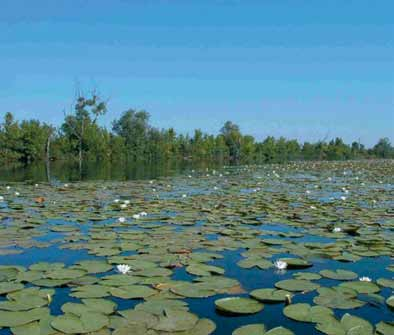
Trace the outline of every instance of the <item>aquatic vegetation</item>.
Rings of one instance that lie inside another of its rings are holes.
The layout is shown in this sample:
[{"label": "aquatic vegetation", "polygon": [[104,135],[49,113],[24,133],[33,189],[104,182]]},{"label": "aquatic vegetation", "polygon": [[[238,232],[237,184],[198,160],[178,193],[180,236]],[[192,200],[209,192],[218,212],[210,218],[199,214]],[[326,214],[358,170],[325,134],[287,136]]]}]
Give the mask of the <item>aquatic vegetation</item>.
[{"label": "aquatic vegetation", "polygon": [[[283,335],[321,332],[327,334],[389,334],[393,333],[394,301],[393,257],[394,253],[394,161],[365,161],[334,163],[292,163],[288,165],[225,167],[220,171],[195,171],[175,177],[164,177],[149,181],[90,181],[53,184],[14,183],[0,186],[0,310],[0,334],[101,334],[191,335],[226,334],[270,334]],[[346,202],[340,199],[346,193]]]}]

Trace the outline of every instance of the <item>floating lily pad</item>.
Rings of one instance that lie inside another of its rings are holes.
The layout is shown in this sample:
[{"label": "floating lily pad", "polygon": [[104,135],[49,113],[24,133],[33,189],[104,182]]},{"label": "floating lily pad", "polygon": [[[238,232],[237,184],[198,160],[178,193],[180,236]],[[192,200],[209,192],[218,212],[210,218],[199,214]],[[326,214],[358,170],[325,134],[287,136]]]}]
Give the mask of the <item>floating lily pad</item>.
[{"label": "floating lily pad", "polygon": [[292,295],[289,291],[276,289],[264,288],[265,289],[261,289],[253,290],[250,294],[251,297],[265,303],[276,303],[283,302],[287,299],[292,297]]},{"label": "floating lily pad", "polygon": [[358,276],[357,274],[351,271],[350,271],[339,269],[335,270],[324,270],[320,271],[320,273],[323,277],[336,280],[353,280],[357,278]]},{"label": "floating lily pad", "polygon": [[216,300],[215,303],[216,309],[220,311],[235,314],[252,314],[260,312],[264,307],[264,305],[255,300],[247,298],[237,297],[232,297],[228,298],[224,298]]},{"label": "floating lily pad", "polygon": [[341,287],[349,288],[354,290],[358,292],[359,293],[365,293],[363,294],[371,293],[375,293],[380,291],[380,287],[375,284],[371,282],[356,281],[353,281],[349,282],[341,283],[340,286]]},{"label": "floating lily pad", "polygon": [[304,303],[293,304],[285,307],[283,313],[289,318],[296,321],[305,322],[318,322],[323,319],[334,315],[333,311],[327,307],[319,306],[312,306],[308,304]]},{"label": "floating lily pad", "polygon": [[293,292],[300,292],[304,291],[305,292],[312,291],[320,287],[320,285],[306,280],[289,279],[287,280],[283,280],[276,283],[274,284],[277,288]]}]

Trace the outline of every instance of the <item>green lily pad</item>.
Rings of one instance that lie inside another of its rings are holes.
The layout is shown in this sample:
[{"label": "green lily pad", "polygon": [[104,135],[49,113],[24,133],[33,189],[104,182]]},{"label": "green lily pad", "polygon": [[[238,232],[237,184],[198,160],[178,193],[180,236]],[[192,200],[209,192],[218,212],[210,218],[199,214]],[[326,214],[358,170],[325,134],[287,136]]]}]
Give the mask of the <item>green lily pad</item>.
[{"label": "green lily pad", "polygon": [[394,324],[393,322],[389,323],[380,321],[376,326],[376,334],[381,335],[390,335],[394,334]]},{"label": "green lily pad", "polygon": [[157,291],[149,287],[141,285],[131,285],[129,286],[122,286],[115,288],[110,288],[110,291],[111,295],[119,298],[128,299],[132,299],[145,298],[149,297],[158,293]]},{"label": "green lily pad", "polygon": [[197,324],[198,318],[195,314],[189,312],[177,310],[168,309],[164,310],[164,315],[159,316],[159,322],[152,329],[159,331],[172,332],[176,332],[190,330],[194,328]]},{"label": "green lily pad", "polygon": [[323,270],[319,272],[323,277],[336,280],[353,280],[357,278],[358,276],[357,274],[351,271],[350,271],[339,269],[335,270]]},{"label": "green lily pad", "polygon": [[48,315],[49,315],[49,309],[42,307],[43,308],[38,308],[27,311],[20,312],[8,311],[0,311],[0,327],[14,327],[24,325],[41,319]]},{"label": "green lily pad", "polygon": [[352,282],[348,282],[342,283],[338,286],[352,289],[360,293],[365,293],[363,294],[372,293],[376,293],[380,291],[380,287],[375,284],[371,282],[355,281],[350,281]]},{"label": "green lily pad", "polygon": [[361,307],[365,305],[365,302],[361,301],[357,299],[357,292],[352,289],[347,288],[343,287],[334,287],[330,288],[322,287],[316,290],[319,294],[318,296],[314,297],[313,302],[319,305],[331,308],[342,309],[353,309]]},{"label": "green lily pad", "polygon": [[318,322],[323,319],[334,315],[333,311],[327,307],[319,306],[312,306],[308,304],[304,303],[299,303],[295,304],[289,305],[284,308],[283,312],[285,316],[293,320],[303,322]]},{"label": "green lily pad", "polygon": [[320,285],[312,282],[311,281],[294,279],[289,279],[287,280],[283,280],[276,283],[274,284],[277,288],[293,292],[305,292],[312,291],[320,287]]},{"label": "green lily pad", "polygon": [[232,335],[262,335],[266,334],[266,329],[264,325],[262,324],[250,324],[238,328],[232,332]]},{"label": "green lily pad", "polygon": [[51,323],[51,326],[55,329],[64,333],[69,334],[81,333],[81,334],[98,331],[109,324],[109,320],[107,316],[101,313],[95,312],[84,312],[81,316],[77,316],[73,314],[66,314],[55,317]]},{"label": "green lily pad", "polygon": [[288,291],[268,288],[264,288],[262,289],[257,289],[250,292],[250,296],[253,298],[266,303],[278,303],[283,302],[287,299],[292,297],[292,294]]},{"label": "green lily pad", "polygon": [[252,314],[260,312],[264,307],[264,305],[257,301],[252,299],[239,297],[231,297],[227,298],[217,299],[215,302],[216,309],[220,311],[235,314]]},{"label": "green lily pad", "polygon": [[388,299],[387,297],[386,303],[389,307],[394,308],[394,295],[392,297],[391,295]]},{"label": "green lily pad", "polygon": [[394,289],[394,280],[392,279],[383,278],[379,278],[377,281],[377,284],[381,286],[389,288]]},{"label": "green lily pad", "polygon": [[333,317],[323,319],[316,325],[316,329],[325,334],[330,335],[351,335],[355,334],[366,335],[373,335],[373,326],[367,321],[363,319],[349,314],[345,314],[340,321],[337,320]]}]

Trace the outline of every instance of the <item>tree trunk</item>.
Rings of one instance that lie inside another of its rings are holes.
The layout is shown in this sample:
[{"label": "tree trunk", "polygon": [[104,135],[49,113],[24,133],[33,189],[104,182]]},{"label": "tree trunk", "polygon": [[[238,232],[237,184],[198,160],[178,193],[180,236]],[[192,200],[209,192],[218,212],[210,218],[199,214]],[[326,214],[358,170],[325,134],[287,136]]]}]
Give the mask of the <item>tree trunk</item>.
[{"label": "tree trunk", "polygon": [[46,148],[46,169],[47,179],[48,183],[51,183],[50,165],[50,149],[51,139],[52,133],[50,132],[47,139]]}]

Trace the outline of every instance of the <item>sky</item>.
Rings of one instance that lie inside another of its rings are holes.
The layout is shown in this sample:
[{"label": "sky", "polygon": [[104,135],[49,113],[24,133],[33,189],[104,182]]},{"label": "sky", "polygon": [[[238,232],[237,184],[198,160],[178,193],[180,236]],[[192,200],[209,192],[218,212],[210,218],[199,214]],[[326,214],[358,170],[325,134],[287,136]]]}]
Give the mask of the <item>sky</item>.
[{"label": "sky", "polygon": [[312,141],[341,137],[348,143],[357,140],[371,147],[380,137],[387,137],[394,143],[394,4],[392,0],[351,1],[321,0],[198,1],[102,0],[2,0],[0,15],[0,117],[10,111],[20,120],[33,118],[60,125],[65,111],[70,112],[77,86],[87,92],[94,88],[108,101],[109,111],[99,122],[107,127],[127,109],[144,109],[150,113],[152,124],[159,128],[174,127],[178,133],[191,133],[197,128],[216,134],[227,119],[237,123],[243,133],[251,134],[260,140],[269,135]]}]

